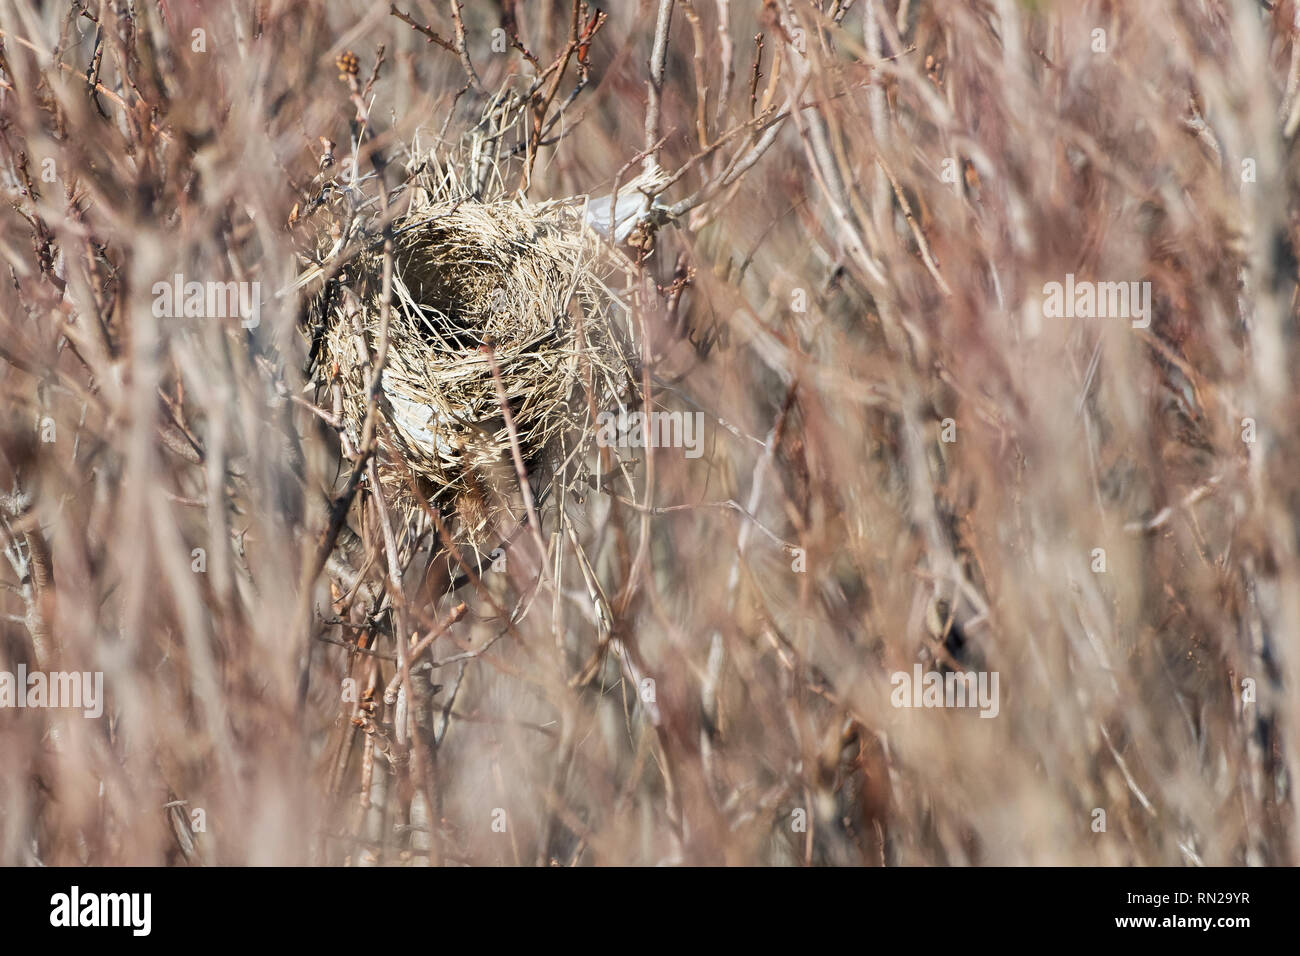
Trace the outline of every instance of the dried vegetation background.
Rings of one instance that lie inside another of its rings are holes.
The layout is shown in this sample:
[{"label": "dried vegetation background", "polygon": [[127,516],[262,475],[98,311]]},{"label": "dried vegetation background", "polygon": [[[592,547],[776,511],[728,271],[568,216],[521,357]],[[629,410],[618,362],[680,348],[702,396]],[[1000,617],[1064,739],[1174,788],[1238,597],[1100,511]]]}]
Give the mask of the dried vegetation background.
[{"label": "dried vegetation background", "polygon": [[[4,547],[0,669],[104,671],[108,708],[98,721],[67,711],[0,710],[0,861],[5,864],[480,863],[533,864],[1295,864],[1300,601],[1296,282],[1300,11],[1296,3],[712,0],[613,3],[603,15],[554,0],[448,3],[5,1],[0,6],[0,485]],[[646,227],[609,252],[637,342],[635,388],[646,408],[704,413],[706,451],[618,449],[599,482],[540,501],[541,522],[510,540],[503,571],[458,568],[434,535],[401,548],[399,515],[374,496],[373,437],[350,449],[310,383],[299,274],[323,236],[347,239],[348,209],[396,218],[414,142],[451,148],[504,88],[525,99],[501,185],[534,201],[607,195],[654,156],[674,179]],[[1000,714],[892,708],[889,674],[938,658],[1000,673]],[[1042,286],[1066,277],[1152,283],[1153,321],[1044,319]],[[179,273],[192,280],[260,282],[261,323],[154,316],[152,285]]]}]

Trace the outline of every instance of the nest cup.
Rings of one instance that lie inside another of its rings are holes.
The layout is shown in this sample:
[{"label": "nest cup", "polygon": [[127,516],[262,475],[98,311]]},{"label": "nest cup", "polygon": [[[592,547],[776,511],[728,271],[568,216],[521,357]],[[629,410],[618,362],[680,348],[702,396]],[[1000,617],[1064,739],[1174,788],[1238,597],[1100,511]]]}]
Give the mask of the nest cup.
[{"label": "nest cup", "polygon": [[[395,224],[387,361],[380,380],[379,474],[386,494],[415,522],[425,516],[415,491],[440,510],[457,540],[478,550],[492,547],[524,518],[510,428],[535,492],[544,497],[561,466],[572,472],[583,465],[574,448],[589,440],[595,413],[615,399],[624,355],[615,326],[616,301],[600,279],[595,241],[583,223],[581,202],[531,204],[515,199],[487,202],[467,199],[429,203]],[[329,385],[350,441],[359,443],[367,408],[367,382],[378,355],[382,308],[382,253],[363,254],[320,300],[323,322],[323,384]],[[501,409],[503,392],[510,421]]]}]

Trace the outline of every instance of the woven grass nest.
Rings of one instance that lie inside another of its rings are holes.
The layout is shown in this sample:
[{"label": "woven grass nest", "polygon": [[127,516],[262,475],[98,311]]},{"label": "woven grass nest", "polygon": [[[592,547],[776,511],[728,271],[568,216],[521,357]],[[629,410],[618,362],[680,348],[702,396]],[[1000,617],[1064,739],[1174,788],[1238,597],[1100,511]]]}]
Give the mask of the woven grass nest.
[{"label": "woven grass nest", "polygon": [[[452,196],[449,188],[426,188],[406,216],[395,223],[388,354],[378,398],[378,471],[385,495],[414,523],[427,517],[414,490],[448,519],[446,526],[458,542],[479,551],[491,549],[525,519],[510,430],[500,397],[504,391],[520,452],[536,496],[544,497],[557,480],[569,482],[581,476],[596,412],[608,407],[629,377],[619,320],[624,312],[601,278],[599,243],[584,222],[584,201],[572,200],[532,204],[519,198],[479,199]],[[380,343],[383,254],[379,249],[359,256],[316,300],[321,337],[316,369],[322,405],[333,404],[354,447],[359,443],[367,410],[367,385]]]}]

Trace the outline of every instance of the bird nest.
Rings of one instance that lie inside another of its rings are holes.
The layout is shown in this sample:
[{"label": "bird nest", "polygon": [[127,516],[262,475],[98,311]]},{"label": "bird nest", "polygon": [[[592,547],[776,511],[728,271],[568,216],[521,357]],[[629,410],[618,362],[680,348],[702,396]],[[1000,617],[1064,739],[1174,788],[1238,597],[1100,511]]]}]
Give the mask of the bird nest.
[{"label": "bird nest", "polygon": [[[571,481],[581,475],[597,412],[609,406],[628,375],[619,321],[623,311],[602,280],[597,240],[584,223],[584,202],[575,200],[532,204],[517,198],[450,198],[448,189],[426,189],[407,216],[395,222],[386,355],[376,396],[379,476],[387,497],[415,520],[423,513],[420,497],[439,508],[456,540],[478,550],[491,546],[524,518],[518,464],[522,464],[537,498],[545,497],[561,474]],[[316,374],[355,448],[361,441],[368,408],[368,386],[381,353],[384,255],[374,249],[358,257],[315,301],[321,339]]]}]

